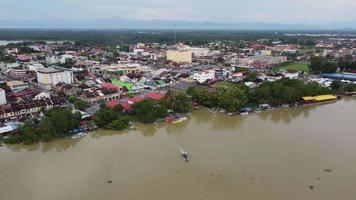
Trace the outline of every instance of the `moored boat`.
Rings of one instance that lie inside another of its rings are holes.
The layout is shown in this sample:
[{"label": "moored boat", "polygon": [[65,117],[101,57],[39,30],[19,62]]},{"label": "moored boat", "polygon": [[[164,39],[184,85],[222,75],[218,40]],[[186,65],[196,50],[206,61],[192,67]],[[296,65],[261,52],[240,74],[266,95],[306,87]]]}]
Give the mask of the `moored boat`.
[{"label": "moored boat", "polygon": [[240,113],[240,115],[245,116],[249,114],[249,112],[244,112]]},{"label": "moored boat", "polygon": [[87,135],[86,134],[85,132],[80,132],[76,134],[72,136],[71,135],[71,139],[79,139]]}]

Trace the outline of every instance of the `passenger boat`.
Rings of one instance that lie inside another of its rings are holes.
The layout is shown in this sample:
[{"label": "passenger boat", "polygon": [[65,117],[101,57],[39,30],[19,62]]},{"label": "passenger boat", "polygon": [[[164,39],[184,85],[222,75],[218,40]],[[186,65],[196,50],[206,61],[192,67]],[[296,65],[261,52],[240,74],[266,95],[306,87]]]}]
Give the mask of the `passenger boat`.
[{"label": "passenger boat", "polygon": [[188,152],[185,151],[181,148],[183,147],[180,147],[180,151],[182,159],[187,162],[189,161],[188,158]]}]

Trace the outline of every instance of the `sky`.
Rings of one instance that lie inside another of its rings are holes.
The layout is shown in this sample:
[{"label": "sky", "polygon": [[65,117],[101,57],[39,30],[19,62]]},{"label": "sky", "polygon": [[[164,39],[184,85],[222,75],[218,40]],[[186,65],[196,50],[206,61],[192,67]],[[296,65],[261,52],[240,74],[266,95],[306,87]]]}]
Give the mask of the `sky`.
[{"label": "sky", "polygon": [[88,19],[113,17],[144,20],[149,20],[153,19],[166,20],[205,21],[233,23],[244,22],[257,22],[280,23],[292,24],[299,23],[318,23],[343,22],[356,21],[356,0],[0,0],[0,20],[22,20],[45,19],[54,19],[58,18],[67,19]]}]

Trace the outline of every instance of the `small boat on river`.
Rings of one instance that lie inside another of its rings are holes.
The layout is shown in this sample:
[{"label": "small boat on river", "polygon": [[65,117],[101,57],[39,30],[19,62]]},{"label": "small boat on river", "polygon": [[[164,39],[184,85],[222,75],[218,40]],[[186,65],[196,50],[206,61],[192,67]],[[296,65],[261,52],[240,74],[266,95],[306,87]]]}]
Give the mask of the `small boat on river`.
[{"label": "small boat on river", "polygon": [[188,156],[188,152],[185,151],[181,148],[183,147],[180,147],[180,151],[182,159],[187,162],[189,161]]},{"label": "small boat on river", "polygon": [[76,134],[75,133],[72,137],[71,135],[71,139],[79,139],[87,135],[86,134],[85,132],[80,132]]}]

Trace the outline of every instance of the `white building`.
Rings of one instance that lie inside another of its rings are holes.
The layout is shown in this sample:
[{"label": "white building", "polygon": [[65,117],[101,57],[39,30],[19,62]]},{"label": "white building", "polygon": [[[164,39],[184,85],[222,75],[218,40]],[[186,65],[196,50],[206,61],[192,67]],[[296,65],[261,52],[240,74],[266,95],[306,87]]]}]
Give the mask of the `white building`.
[{"label": "white building", "polygon": [[66,55],[62,55],[60,59],[60,63],[63,64],[67,62],[67,60],[73,59],[73,56],[72,55],[64,54]]},{"label": "white building", "polygon": [[31,63],[30,65],[29,63],[28,70],[31,71],[35,71],[38,72],[36,71],[45,67],[40,63]]},{"label": "white building", "polygon": [[28,83],[26,82],[15,80],[11,80],[13,81],[7,81],[6,83],[9,88],[14,92],[18,92],[24,90],[29,87]]},{"label": "white building", "polygon": [[216,79],[215,78],[215,70],[208,70],[199,72],[193,74],[193,79],[200,83],[203,83],[207,81],[208,80]]},{"label": "white building", "polygon": [[6,98],[5,90],[4,90],[0,88],[0,105],[3,105],[7,103]]},{"label": "white building", "polygon": [[284,74],[285,78],[293,79],[297,79],[299,76],[299,72],[295,70],[287,70]]},{"label": "white building", "polygon": [[51,98],[50,94],[45,92],[42,92],[38,94],[32,99],[37,100],[44,99],[45,98],[50,99]]},{"label": "white building", "polygon": [[9,69],[18,68],[20,67],[20,64],[18,63],[1,63],[0,66],[1,69],[1,73],[5,74],[7,73]]},{"label": "white building", "polygon": [[74,81],[73,71],[69,70],[65,68],[57,67],[51,67],[47,68],[39,69],[37,72],[37,78],[39,86],[40,87],[44,89],[51,89],[51,87],[59,83],[72,84]]}]

